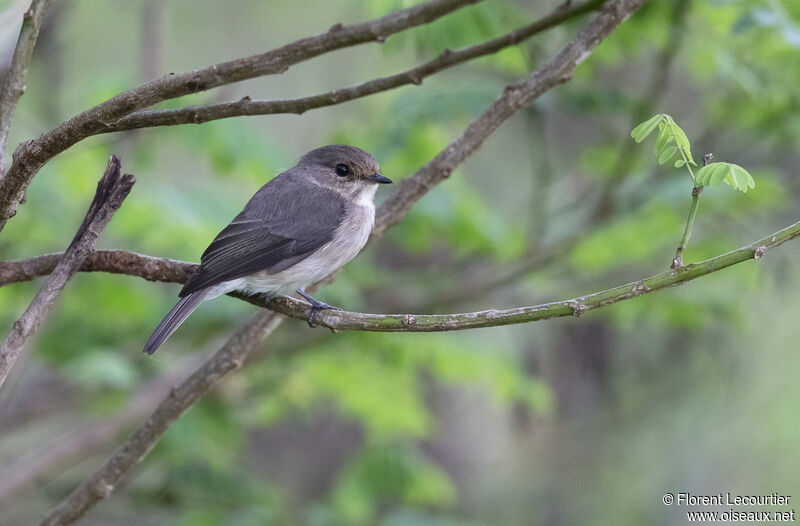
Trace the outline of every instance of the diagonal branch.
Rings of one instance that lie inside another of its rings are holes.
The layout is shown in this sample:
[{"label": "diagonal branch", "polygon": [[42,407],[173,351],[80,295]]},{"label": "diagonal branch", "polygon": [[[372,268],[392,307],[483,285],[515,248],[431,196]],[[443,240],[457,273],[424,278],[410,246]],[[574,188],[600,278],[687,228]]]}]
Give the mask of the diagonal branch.
[{"label": "diagonal branch", "polygon": [[[267,311],[258,313],[247,327],[235,334],[224,347],[171,393],[141,427],[113,453],[100,469],[63,500],[42,523],[43,526],[65,526],[73,523],[81,517],[93,506],[108,495],[131,468],[146,455],[158,439],[178,416],[229,372],[238,367],[251,348],[259,344],[283,317]],[[540,81],[549,87],[568,80],[576,65],[588,56],[592,49],[646,0],[611,0],[597,17],[580,31],[576,35],[558,57],[568,64],[563,68],[553,61],[521,83],[509,86],[488,111],[477,118],[461,136],[408,180],[401,190],[390,202],[396,205],[382,208],[381,221],[373,231],[373,239],[381,236],[386,229],[400,221],[411,206],[430,188],[448,176],[456,166],[472,152],[510,115],[543,91],[534,85]],[[551,71],[556,72],[553,80]]]},{"label": "diagonal branch", "polygon": [[453,51],[446,48],[437,58],[404,72],[316,95],[294,99],[278,100],[251,100],[248,96],[238,101],[204,106],[192,106],[176,109],[136,112],[108,125],[101,133],[115,132],[148,127],[167,126],[186,124],[198,124],[231,117],[289,113],[301,114],[309,110],[339,104],[406,85],[420,85],[425,78],[461,63],[498,52],[502,49],[519,43],[535,35],[569,20],[599,8],[607,0],[590,0],[572,7],[559,8],[537,21],[485,42]]},{"label": "diagonal branch", "polygon": [[0,178],[5,170],[6,152],[8,136],[16,105],[25,90],[25,78],[31,62],[34,49],[45,13],[50,4],[51,0],[33,0],[31,6],[25,11],[18,41],[4,83],[0,92]]},{"label": "diagonal branch", "polygon": [[227,84],[263,76],[283,73],[293,65],[331,51],[368,42],[382,42],[390,35],[406,29],[427,23],[467,5],[473,4],[482,0],[432,0],[426,3],[401,10],[371,21],[345,26],[336,23],[328,32],[296,41],[265,53],[221,63],[198,70],[180,74],[168,75],[121,93],[63,123],[53,130],[36,139],[23,143],[15,150],[11,167],[0,182],[0,231],[8,219],[14,216],[28,186],[39,169],[51,159],[78,142],[103,130],[110,124],[131,113],[162,101],[207,90]]},{"label": "diagonal branch", "polygon": [[4,382],[10,370],[30,338],[50,311],[55,301],[73,275],[78,271],[84,260],[93,250],[97,238],[129,193],[135,181],[132,175],[120,175],[120,161],[112,155],[104,174],[98,184],[96,193],[82,224],[65,253],[24,314],[13,324],[13,328],[0,348],[0,387]]}]

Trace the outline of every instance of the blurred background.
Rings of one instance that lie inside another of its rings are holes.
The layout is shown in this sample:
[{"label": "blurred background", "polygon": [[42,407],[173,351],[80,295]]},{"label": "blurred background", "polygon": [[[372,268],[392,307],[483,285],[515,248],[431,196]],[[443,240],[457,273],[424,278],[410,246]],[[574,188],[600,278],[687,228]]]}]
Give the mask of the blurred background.
[{"label": "blurred background", "polygon": [[[800,323],[798,244],[696,281],[569,319],[445,334],[380,334],[310,330],[303,321],[287,320],[245,364],[178,421],[128,479],[81,523],[89,525],[394,525],[685,524],[684,509],[661,504],[664,492],[800,495]],[[753,173],[757,188],[744,195],[724,185],[705,191],[685,261],[698,261],[744,245],[799,219],[800,3],[790,0],[652,0],[599,46],[568,83],[552,90],[502,126],[454,175],[423,198],[400,225],[350,263],[317,298],[353,311],[428,313],[503,308],[571,298],[665,271],[674,257],[690,202],[691,182],[684,171],[655,163],[652,141],[638,146],[629,138],[632,127],[655,113],[670,113],[691,138],[695,158],[712,151],[716,160],[738,163]],[[80,222],[110,152],[139,182],[97,244],[192,262],[259,187],[314,146],[346,142],[373,152],[391,179],[408,177],[462,131],[503,89],[555,54],[587,19],[560,26],[513,49],[445,71],[414,86],[303,114],[250,117],[96,137],[78,144],[46,165],[30,186],[26,203],[0,236],[0,260],[24,258],[64,249]],[[152,359],[140,354],[143,342],[174,301],[180,286],[115,275],[82,273],[73,279],[0,397],[0,525],[34,523],[95,468],[157,402],[253,314],[255,307],[228,297],[202,306]],[[266,50],[342,23],[365,20],[414,3],[406,0],[237,2],[58,0],[47,16],[8,146],[47,132],[65,119],[143,81]],[[251,98],[289,98],[323,92],[407,69],[440,53],[507,32],[551,11],[557,3],[491,0],[375,44],[346,49],[297,65],[282,75],[253,80],[162,104],[169,107]],[[40,281],[0,287],[0,325],[5,333],[42,285]],[[6,65],[28,0],[0,0],[0,57]],[[379,202],[395,189],[381,187]]]}]

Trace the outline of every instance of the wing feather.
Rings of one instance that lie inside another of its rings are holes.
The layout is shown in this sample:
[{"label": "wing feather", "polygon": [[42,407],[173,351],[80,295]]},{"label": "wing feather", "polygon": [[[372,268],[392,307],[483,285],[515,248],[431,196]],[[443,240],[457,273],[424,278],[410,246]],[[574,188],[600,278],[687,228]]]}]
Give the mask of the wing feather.
[{"label": "wing feather", "polygon": [[195,291],[262,271],[274,274],[295,265],[332,240],[337,227],[341,222],[345,212],[345,199],[336,192],[317,185],[296,174],[284,172],[262,187],[247,204],[242,212],[224,229],[219,233],[202,255],[200,269],[178,294],[182,297]]}]

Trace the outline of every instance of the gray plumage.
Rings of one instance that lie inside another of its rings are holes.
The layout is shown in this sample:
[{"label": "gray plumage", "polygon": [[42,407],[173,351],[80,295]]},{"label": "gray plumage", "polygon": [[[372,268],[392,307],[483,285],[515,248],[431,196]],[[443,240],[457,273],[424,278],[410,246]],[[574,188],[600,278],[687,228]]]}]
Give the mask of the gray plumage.
[{"label": "gray plumage", "polygon": [[273,274],[290,267],[305,258],[331,240],[345,213],[345,202],[343,197],[335,191],[314,184],[307,180],[296,177],[296,173],[284,172],[261,188],[246,205],[244,209],[214,240],[202,255],[200,271],[181,289],[180,297],[206,287],[261,271]]},{"label": "gray plumage", "polygon": [[[180,299],[154,331],[143,350],[151,355],[203,301],[235,290],[264,294],[269,297],[290,294],[316,282],[343,265],[358,253],[366,242],[374,221],[374,194],[378,183],[392,182],[379,174],[378,163],[370,154],[352,146],[334,145],[316,149],[303,156],[294,167],[280,174],[261,188],[227,227],[220,232],[202,255],[200,269],[185,285],[179,294]],[[333,308],[304,294],[312,303],[311,323],[315,309]]]}]

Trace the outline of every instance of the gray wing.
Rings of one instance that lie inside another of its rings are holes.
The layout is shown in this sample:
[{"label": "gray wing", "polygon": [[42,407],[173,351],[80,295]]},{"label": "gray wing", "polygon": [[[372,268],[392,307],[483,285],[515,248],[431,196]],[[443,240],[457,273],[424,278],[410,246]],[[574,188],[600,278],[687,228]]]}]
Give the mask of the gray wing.
[{"label": "gray wing", "polygon": [[278,176],[261,188],[227,227],[220,232],[202,255],[200,269],[182,289],[179,296],[183,297],[195,291],[262,271],[273,274],[286,269],[306,258],[319,248],[332,240],[336,229],[341,222],[345,211],[345,200],[337,193],[285,173]]}]

